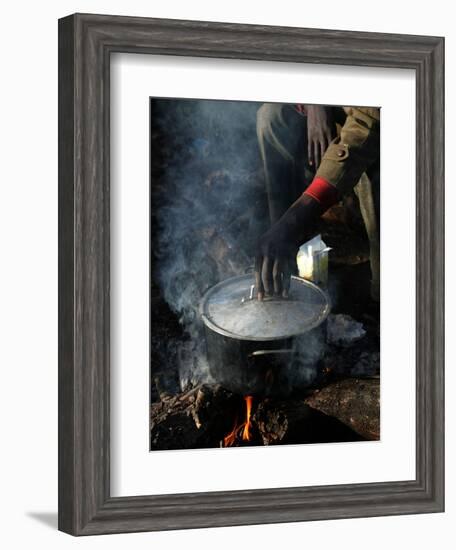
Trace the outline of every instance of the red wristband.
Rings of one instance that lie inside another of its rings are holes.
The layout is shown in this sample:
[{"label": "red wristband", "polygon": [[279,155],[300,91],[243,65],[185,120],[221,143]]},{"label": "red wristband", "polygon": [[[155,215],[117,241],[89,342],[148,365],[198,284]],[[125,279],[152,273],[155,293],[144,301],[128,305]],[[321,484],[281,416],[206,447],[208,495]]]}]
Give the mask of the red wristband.
[{"label": "red wristband", "polygon": [[320,177],[315,177],[313,181],[305,191],[304,194],[309,196],[319,202],[323,209],[325,211],[340,200],[340,193],[336,187]]}]

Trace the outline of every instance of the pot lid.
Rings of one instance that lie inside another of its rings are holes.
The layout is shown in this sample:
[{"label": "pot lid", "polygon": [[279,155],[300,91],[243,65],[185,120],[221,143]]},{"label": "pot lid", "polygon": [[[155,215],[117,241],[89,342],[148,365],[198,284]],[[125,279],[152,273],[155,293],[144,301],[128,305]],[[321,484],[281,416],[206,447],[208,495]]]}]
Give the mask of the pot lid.
[{"label": "pot lid", "polygon": [[225,336],[237,339],[260,341],[284,339],[305,333],[319,325],[325,320],[329,313],[330,308],[329,297],[325,292],[314,284],[298,277],[292,276],[289,295],[287,299],[276,297],[266,298],[262,301],[257,301],[253,276],[249,274],[230,278],[209,289],[204,295],[200,305],[200,310],[204,323],[211,329]]}]

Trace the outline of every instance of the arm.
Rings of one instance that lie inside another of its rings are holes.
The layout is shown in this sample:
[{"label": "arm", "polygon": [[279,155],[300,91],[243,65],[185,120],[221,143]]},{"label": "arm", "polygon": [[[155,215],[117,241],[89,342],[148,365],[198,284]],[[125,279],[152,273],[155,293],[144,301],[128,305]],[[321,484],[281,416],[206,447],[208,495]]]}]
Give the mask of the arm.
[{"label": "arm", "polygon": [[287,296],[292,268],[296,261],[297,248],[315,233],[316,224],[321,215],[356,185],[361,175],[378,158],[380,141],[379,109],[360,109],[350,108],[340,136],[331,142],[323,157],[314,179],[308,188],[259,241],[255,262],[255,271],[258,299],[262,299],[265,293]]}]

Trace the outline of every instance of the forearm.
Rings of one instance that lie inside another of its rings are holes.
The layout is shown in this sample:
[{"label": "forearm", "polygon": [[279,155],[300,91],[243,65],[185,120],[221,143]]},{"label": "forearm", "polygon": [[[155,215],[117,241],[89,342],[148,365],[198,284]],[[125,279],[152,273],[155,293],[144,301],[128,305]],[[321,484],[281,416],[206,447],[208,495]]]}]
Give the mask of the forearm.
[{"label": "forearm", "polygon": [[303,193],[288,209],[275,225],[275,229],[281,232],[283,238],[289,240],[289,242],[298,245],[308,238],[318,220],[325,210],[321,203],[308,194]]}]

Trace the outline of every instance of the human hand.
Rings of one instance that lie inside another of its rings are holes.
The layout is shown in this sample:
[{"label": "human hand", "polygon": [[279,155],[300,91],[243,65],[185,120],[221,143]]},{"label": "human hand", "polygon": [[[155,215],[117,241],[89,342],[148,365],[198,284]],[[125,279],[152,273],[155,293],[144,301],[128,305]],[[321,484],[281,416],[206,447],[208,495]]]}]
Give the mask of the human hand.
[{"label": "human hand", "polygon": [[291,275],[296,268],[296,257],[299,246],[310,238],[315,233],[317,220],[321,214],[321,205],[310,196],[303,194],[285,213],[259,240],[255,260],[255,279],[258,299],[262,300],[265,295],[273,295],[287,297],[289,291]]},{"label": "human hand", "polygon": [[308,158],[309,164],[317,169],[326,150],[329,144],[334,138],[336,134],[336,130],[330,108],[318,105],[306,105],[307,118],[308,150]]},{"label": "human hand", "polygon": [[257,254],[255,258],[255,279],[258,299],[262,300],[265,295],[273,295],[287,297],[290,284],[290,279],[296,257],[298,246],[290,236],[285,227],[278,222],[267,231],[260,239],[257,249]]}]

